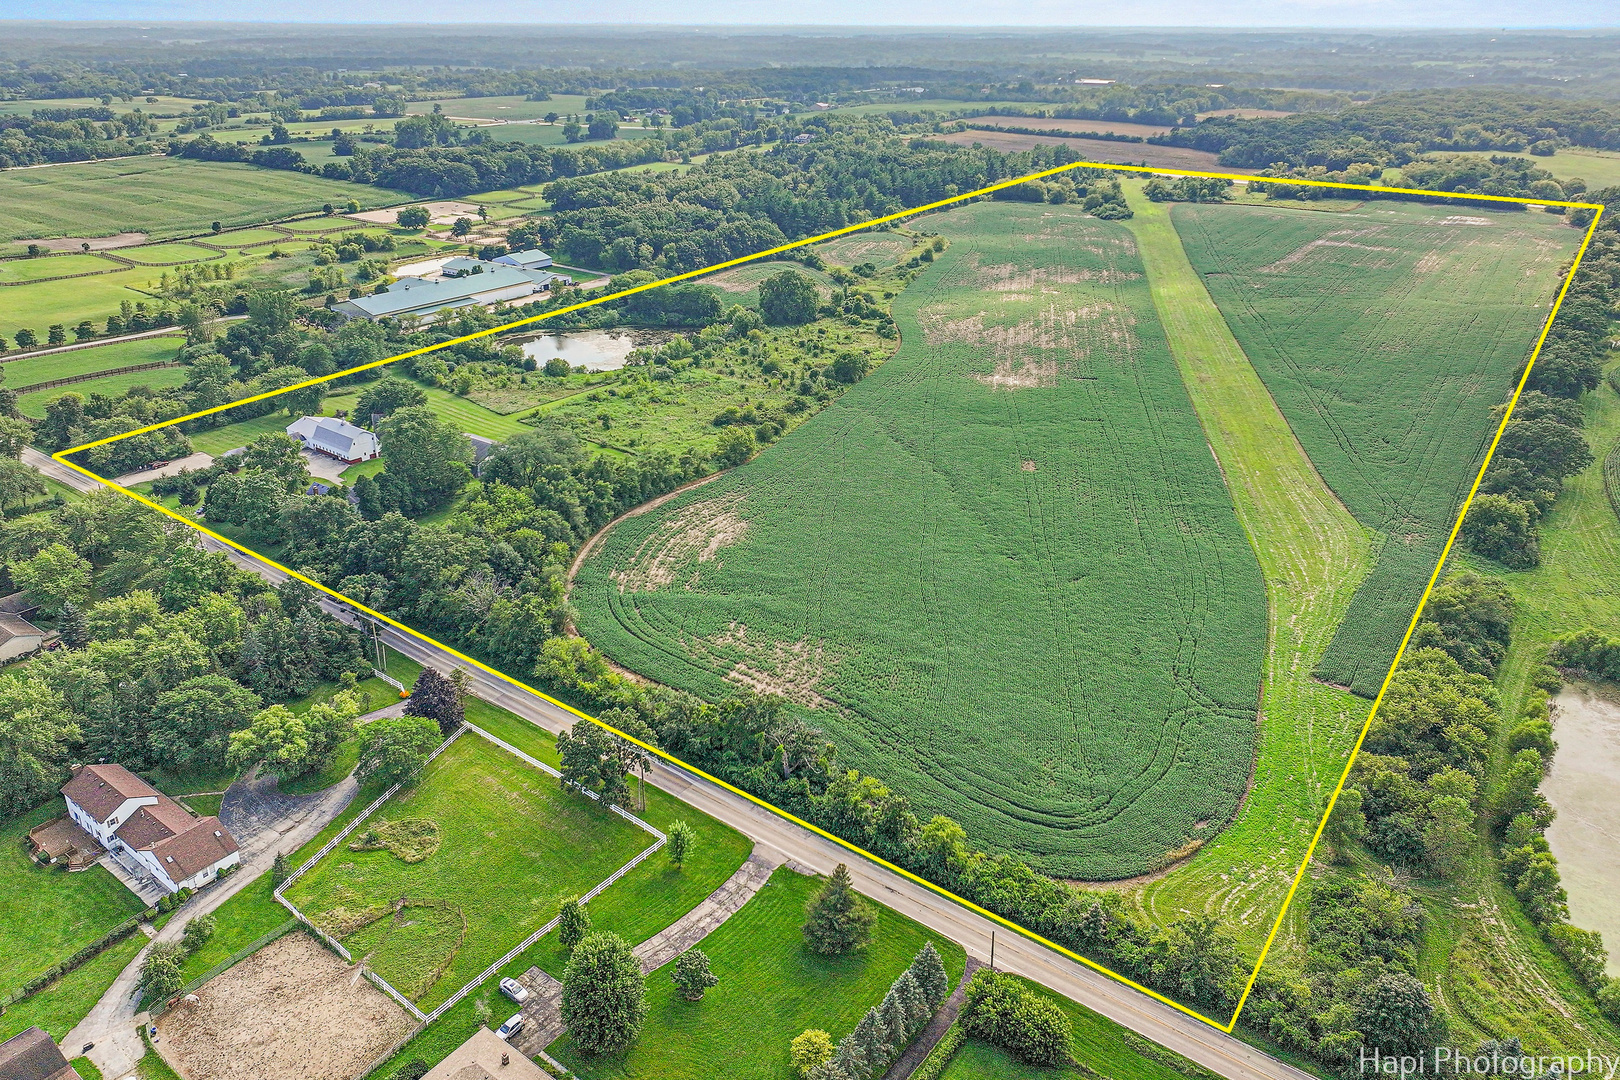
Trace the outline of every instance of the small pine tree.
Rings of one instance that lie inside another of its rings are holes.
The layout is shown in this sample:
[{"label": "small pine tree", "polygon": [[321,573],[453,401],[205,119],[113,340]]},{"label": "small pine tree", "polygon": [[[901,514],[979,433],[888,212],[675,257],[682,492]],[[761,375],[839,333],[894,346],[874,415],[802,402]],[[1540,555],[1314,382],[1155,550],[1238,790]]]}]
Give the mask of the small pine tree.
[{"label": "small pine tree", "polygon": [[568,898],[560,905],[558,929],[559,940],[565,949],[571,953],[588,933],[591,923],[589,912],[577,896]]},{"label": "small pine tree", "polygon": [[849,871],[845,864],[840,863],[826,885],[807,905],[803,933],[811,948],[825,955],[835,955],[861,948],[870,943],[877,913],[854,892]]},{"label": "small pine tree", "polygon": [[930,1012],[938,1008],[949,994],[949,980],[941,959],[931,941],[925,943],[913,961],[909,969],[922,993]]},{"label": "small pine tree", "polygon": [[844,1042],[852,1044],[852,1049],[865,1063],[866,1075],[873,1071],[881,1071],[886,1065],[887,1042],[878,1013],[878,1008],[874,1006],[868,1010],[852,1033]]},{"label": "small pine tree", "polygon": [[891,992],[896,995],[905,1014],[906,1037],[907,1041],[924,1025],[932,1013],[932,1009],[925,999],[922,990],[909,969],[901,973],[891,987]]},{"label": "small pine tree", "polygon": [[690,947],[678,957],[671,976],[686,1001],[700,1001],[708,988],[717,985],[720,979],[711,972],[709,959],[701,949]]},{"label": "small pine tree", "polygon": [[882,1063],[885,1067],[894,1059],[909,1040],[911,1034],[906,1009],[892,985],[878,1008],[878,1019],[883,1033],[887,1052],[882,1059]]},{"label": "small pine tree", "polygon": [[273,862],[271,877],[272,887],[278,887],[290,877],[292,869],[285,853],[278,851]]},{"label": "small pine tree", "polygon": [[83,647],[89,642],[89,633],[85,616],[82,610],[71,602],[63,604],[59,619],[58,630],[62,644],[72,651]]},{"label": "small pine tree", "polygon": [[838,1045],[833,1063],[852,1080],[867,1080],[871,1071],[867,1058],[853,1037],[842,1040]]},{"label": "small pine tree", "polygon": [[696,842],[696,831],[683,820],[677,820],[670,825],[667,835],[668,856],[670,864],[678,868],[684,865],[685,860],[689,857]]},{"label": "small pine tree", "polygon": [[452,680],[431,667],[427,667],[422,670],[405,707],[406,714],[431,718],[438,723],[442,734],[448,738],[464,721],[463,703],[456,685]]}]

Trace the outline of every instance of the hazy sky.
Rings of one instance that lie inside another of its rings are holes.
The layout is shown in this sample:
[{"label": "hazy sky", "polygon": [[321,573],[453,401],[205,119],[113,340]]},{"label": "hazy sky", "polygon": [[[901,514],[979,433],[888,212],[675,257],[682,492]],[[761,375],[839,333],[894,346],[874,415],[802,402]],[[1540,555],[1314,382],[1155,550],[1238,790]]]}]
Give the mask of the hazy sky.
[{"label": "hazy sky", "polygon": [[826,25],[1031,26],[1154,26],[1431,27],[1435,28],[1615,26],[1620,23],[1620,5],[1610,0],[1539,0],[1286,0],[1110,0],[1106,3],[1045,0],[821,0],[813,4],[785,4],[777,0],[550,0],[483,0],[470,6],[434,0],[284,0],[265,4],[262,0],[9,0],[0,6],[7,18],[85,20],[164,20],[312,22],[421,22],[758,25],[806,24]]}]

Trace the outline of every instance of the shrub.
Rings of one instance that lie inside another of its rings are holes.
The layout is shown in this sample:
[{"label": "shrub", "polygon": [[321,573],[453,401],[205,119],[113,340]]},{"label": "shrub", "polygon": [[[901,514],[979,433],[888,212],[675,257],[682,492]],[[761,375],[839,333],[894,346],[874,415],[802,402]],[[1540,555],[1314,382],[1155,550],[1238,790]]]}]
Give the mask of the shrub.
[{"label": "shrub", "polygon": [[179,944],[168,942],[159,942],[151,946],[143,963],[138,984],[141,991],[147,996],[154,999],[166,998],[178,992],[184,984],[182,969],[184,955]]},{"label": "shrub", "polygon": [[562,902],[559,912],[559,921],[557,930],[560,942],[567,951],[572,952],[587,935],[591,923],[589,911],[576,895]]},{"label": "shrub", "polygon": [[431,1070],[432,1066],[422,1059],[414,1059],[400,1068],[394,1075],[394,1080],[419,1080]]},{"label": "shrub", "polygon": [[790,1057],[792,1065],[801,1077],[807,1077],[811,1070],[832,1060],[834,1052],[834,1046],[828,1032],[818,1029],[808,1029],[793,1039],[790,1044]]},{"label": "shrub", "polygon": [[1024,1063],[1045,1066],[1064,1065],[1069,1059],[1069,1023],[1056,1003],[1027,989],[1015,977],[982,969],[970,980],[966,993],[967,1000],[961,1015],[964,1029],[968,1034],[1004,1048]]},{"label": "shrub", "polygon": [[183,930],[181,946],[188,953],[195,952],[209,941],[215,933],[217,922],[213,915],[202,915],[189,920]]},{"label": "shrub", "polygon": [[671,977],[686,1001],[700,1001],[706,990],[718,983],[719,979],[712,973],[707,955],[699,948],[691,947],[679,955]]}]

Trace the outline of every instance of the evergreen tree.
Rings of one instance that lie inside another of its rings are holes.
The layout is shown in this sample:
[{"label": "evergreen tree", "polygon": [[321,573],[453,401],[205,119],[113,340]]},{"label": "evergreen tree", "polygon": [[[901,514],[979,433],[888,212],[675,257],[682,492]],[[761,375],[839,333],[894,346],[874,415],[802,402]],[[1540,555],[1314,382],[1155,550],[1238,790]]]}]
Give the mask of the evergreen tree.
[{"label": "evergreen tree", "polygon": [[406,714],[431,718],[439,724],[441,734],[448,738],[464,721],[464,710],[461,694],[452,680],[431,667],[425,667],[418,678],[405,707]]},{"label": "evergreen tree", "polygon": [[586,1054],[598,1054],[623,1048],[635,1041],[646,1015],[645,986],[639,964],[629,944],[616,934],[600,932],[587,935],[575,948],[564,972],[560,1013],[576,1046]]},{"label": "evergreen tree", "polygon": [[901,973],[890,989],[897,997],[905,1013],[907,1039],[922,1027],[931,1014],[932,1010],[915,978],[909,969]]},{"label": "evergreen tree", "polygon": [[278,850],[273,862],[271,878],[273,888],[278,887],[291,875],[292,869],[285,853]]},{"label": "evergreen tree", "polygon": [[62,644],[71,651],[82,648],[88,643],[89,634],[84,613],[77,604],[70,602],[63,605],[59,619],[58,628]]},{"label": "evergreen tree", "polygon": [[878,1008],[878,1019],[887,1051],[876,1063],[884,1067],[890,1064],[910,1039],[909,1018],[896,990],[892,985]]},{"label": "evergreen tree", "polygon": [[925,943],[911,964],[909,970],[916,982],[930,1011],[937,1009],[950,993],[949,980],[941,959],[931,941]]},{"label": "evergreen tree", "polygon": [[871,1071],[868,1059],[854,1038],[846,1038],[840,1042],[835,1053],[834,1062],[851,1080],[867,1080]]},{"label": "evergreen tree", "polygon": [[881,1071],[886,1061],[887,1042],[879,1016],[878,1009],[876,1005],[868,1010],[852,1033],[844,1042],[851,1044],[852,1052],[858,1055],[865,1064],[865,1071],[862,1075],[869,1075],[873,1071]]},{"label": "evergreen tree", "polygon": [[711,971],[709,959],[702,950],[692,946],[679,955],[671,976],[686,1001],[700,1001],[707,989],[717,984],[719,980]]},{"label": "evergreen tree", "polygon": [[854,892],[847,865],[841,863],[823,888],[807,905],[803,933],[812,949],[825,955],[836,955],[863,947],[870,942],[877,913]]},{"label": "evergreen tree", "polygon": [[591,920],[586,905],[576,896],[567,899],[560,906],[558,928],[559,941],[565,949],[572,953],[589,931]]}]

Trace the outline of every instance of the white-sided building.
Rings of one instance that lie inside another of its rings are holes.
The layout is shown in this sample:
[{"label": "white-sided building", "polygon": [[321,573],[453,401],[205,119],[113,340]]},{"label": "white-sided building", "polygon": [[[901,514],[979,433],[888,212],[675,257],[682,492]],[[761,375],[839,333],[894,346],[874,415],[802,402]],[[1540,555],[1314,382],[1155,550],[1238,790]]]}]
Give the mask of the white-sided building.
[{"label": "white-sided building", "polygon": [[139,865],[168,892],[199,887],[213,881],[221,870],[241,863],[237,842],[216,816],[197,817],[119,764],[76,766],[68,783],[61,789],[70,819],[107,850]]},{"label": "white-sided building", "polygon": [[286,428],[286,432],[306,449],[316,451],[351,465],[378,457],[380,453],[380,443],[376,434],[337,418],[304,416]]},{"label": "white-sided building", "polygon": [[492,260],[494,263],[514,267],[518,269],[527,271],[546,270],[554,265],[554,260],[545,252],[535,249],[531,249],[499,256]]}]

